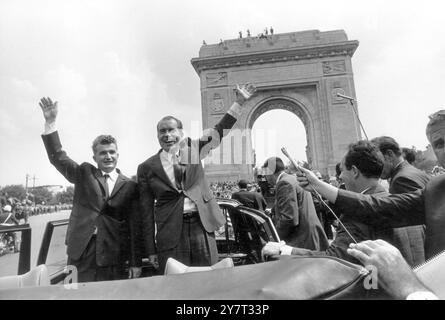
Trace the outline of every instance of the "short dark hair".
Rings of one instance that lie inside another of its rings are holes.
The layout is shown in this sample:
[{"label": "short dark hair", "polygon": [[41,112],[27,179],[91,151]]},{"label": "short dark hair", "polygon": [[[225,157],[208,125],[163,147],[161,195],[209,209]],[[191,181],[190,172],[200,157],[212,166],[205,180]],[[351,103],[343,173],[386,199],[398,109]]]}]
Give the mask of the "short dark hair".
[{"label": "short dark hair", "polygon": [[382,171],[383,171],[384,161],[382,154],[376,145],[366,140],[361,140],[356,143],[349,144],[348,151],[344,158],[344,165],[349,171],[353,165],[357,167],[364,176],[368,178],[380,178]]},{"label": "short dark hair", "polygon": [[272,174],[274,174],[285,170],[285,166],[281,158],[277,157],[271,157],[266,160],[262,167],[265,168],[267,168],[272,171]]},{"label": "short dark hair", "polygon": [[408,163],[413,164],[416,160],[416,153],[413,149],[409,148],[402,148],[402,152],[405,159]]},{"label": "short dark hair", "polygon": [[341,162],[340,162],[338,163],[337,163],[335,167],[336,175],[337,179],[341,174]]},{"label": "short dark hair", "polygon": [[375,144],[380,150],[383,154],[386,154],[389,150],[393,151],[396,156],[400,156],[402,153],[399,145],[394,138],[387,136],[380,136],[382,137],[377,137],[371,140],[371,142]]},{"label": "short dark hair", "polygon": [[159,127],[159,125],[162,121],[175,120],[177,123],[177,128],[179,129],[183,129],[183,125],[181,121],[182,120],[180,120],[173,116],[169,115],[164,117],[157,123],[157,131]]},{"label": "short dark hair", "polygon": [[102,145],[115,144],[117,148],[117,142],[115,138],[113,136],[109,135],[99,135],[99,136],[95,138],[92,144],[92,147],[93,153],[96,153],[96,149],[98,144]]},{"label": "short dark hair", "polygon": [[244,189],[246,189],[248,186],[248,181],[244,179],[240,179],[242,180],[239,180],[238,184],[239,188]]}]

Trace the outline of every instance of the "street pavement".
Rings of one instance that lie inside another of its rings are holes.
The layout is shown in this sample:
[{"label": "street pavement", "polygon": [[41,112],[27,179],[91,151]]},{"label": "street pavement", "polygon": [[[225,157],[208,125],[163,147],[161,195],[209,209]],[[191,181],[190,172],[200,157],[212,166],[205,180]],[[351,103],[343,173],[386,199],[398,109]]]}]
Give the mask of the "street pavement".
[{"label": "street pavement", "polygon": [[[31,235],[32,242],[31,243],[31,268],[35,267],[42,239],[45,229],[47,222],[52,221],[60,220],[69,218],[70,210],[64,210],[57,212],[37,215],[29,217],[28,222],[32,228]],[[18,268],[19,253],[8,253],[0,257],[0,277],[12,275],[16,275]],[[56,251],[64,251],[65,249],[63,246]],[[51,259],[50,255],[48,258]],[[55,235],[60,236],[55,233]]]}]

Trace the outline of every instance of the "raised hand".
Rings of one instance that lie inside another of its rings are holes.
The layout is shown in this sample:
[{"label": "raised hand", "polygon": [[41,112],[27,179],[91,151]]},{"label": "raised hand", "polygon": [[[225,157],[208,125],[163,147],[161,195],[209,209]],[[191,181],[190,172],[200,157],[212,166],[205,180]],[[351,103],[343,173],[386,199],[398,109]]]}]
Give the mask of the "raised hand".
[{"label": "raised hand", "polygon": [[45,120],[47,123],[51,123],[55,121],[57,116],[58,111],[57,100],[56,102],[52,102],[52,101],[49,97],[45,98],[45,97],[40,100],[39,104],[42,110]]},{"label": "raised hand", "polygon": [[308,191],[311,191],[313,186],[320,182],[320,181],[316,175],[311,171],[306,169],[299,165],[296,169],[297,175],[297,179],[299,183],[300,186]]},{"label": "raised hand", "polygon": [[254,85],[249,83],[250,84],[240,85],[236,85],[236,90],[237,94],[236,101],[241,105],[246,101],[250,99],[255,93],[257,89]]}]

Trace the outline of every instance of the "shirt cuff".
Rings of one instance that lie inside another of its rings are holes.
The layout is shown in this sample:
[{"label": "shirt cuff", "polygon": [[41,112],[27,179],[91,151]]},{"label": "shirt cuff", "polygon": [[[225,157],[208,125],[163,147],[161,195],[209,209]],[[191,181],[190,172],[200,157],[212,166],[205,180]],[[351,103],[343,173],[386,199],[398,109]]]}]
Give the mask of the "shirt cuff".
[{"label": "shirt cuff", "polygon": [[45,126],[43,135],[48,135],[56,131],[57,131],[56,124],[55,122],[47,123],[45,121]]},{"label": "shirt cuff", "polygon": [[417,291],[412,293],[407,296],[406,300],[439,300],[439,298],[433,293],[429,291]]},{"label": "shirt cuff", "polygon": [[234,102],[230,108],[227,113],[228,113],[232,116],[237,119],[241,116],[242,112],[242,108],[241,105],[236,102]]},{"label": "shirt cuff", "polygon": [[280,249],[280,255],[291,255],[292,253],[292,251],[293,247],[287,245],[283,245]]}]

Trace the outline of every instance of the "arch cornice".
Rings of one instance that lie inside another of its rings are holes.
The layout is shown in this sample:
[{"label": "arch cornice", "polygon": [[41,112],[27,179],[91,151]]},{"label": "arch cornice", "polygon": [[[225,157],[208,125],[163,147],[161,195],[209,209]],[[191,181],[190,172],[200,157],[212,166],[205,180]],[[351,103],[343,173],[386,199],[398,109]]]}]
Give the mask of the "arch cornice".
[{"label": "arch cornice", "polygon": [[346,41],[344,42],[324,45],[272,50],[265,52],[254,52],[239,54],[230,54],[221,56],[192,58],[191,63],[199,75],[202,71],[222,68],[237,67],[247,65],[247,66],[262,64],[300,60],[315,59],[330,58],[338,56],[347,56],[352,57],[358,46],[358,41]]}]

